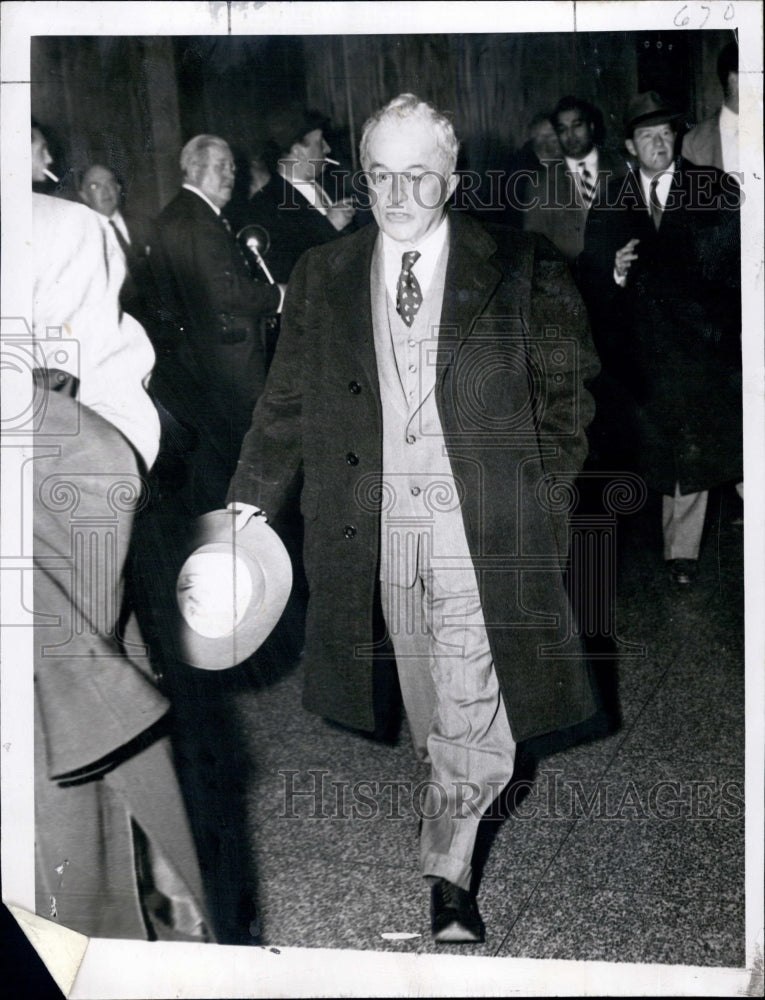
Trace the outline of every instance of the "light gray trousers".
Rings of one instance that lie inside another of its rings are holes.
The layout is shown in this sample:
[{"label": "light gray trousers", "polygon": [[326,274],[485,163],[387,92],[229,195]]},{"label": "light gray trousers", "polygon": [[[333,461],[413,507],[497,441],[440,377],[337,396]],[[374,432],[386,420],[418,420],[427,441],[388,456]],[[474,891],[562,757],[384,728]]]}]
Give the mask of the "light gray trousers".
[{"label": "light gray trousers", "polygon": [[403,700],[417,754],[431,765],[431,778],[422,802],[421,867],[423,876],[441,876],[467,890],[470,886],[472,857],[479,820],[513,774],[515,747],[494,668],[473,568],[439,568],[432,566],[419,545],[420,563],[413,587],[403,587],[381,581],[383,612],[394,648]]}]

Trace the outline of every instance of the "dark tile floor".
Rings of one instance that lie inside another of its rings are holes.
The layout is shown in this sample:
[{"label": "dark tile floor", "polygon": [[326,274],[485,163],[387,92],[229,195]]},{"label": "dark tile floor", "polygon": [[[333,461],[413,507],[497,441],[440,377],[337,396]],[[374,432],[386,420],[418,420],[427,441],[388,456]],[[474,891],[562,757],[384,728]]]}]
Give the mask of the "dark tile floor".
[{"label": "dark tile floor", "polygon": [[[405,723],[395,741],[383,744],[310,715],[300,707],[300,665],[282,654],[284,636],[254,663],[223,673],[176,677],[179,765],[195,823],[213,908],[224,940],[272,945],[373,950],[739,967],[744,964],[744,708],[742,528],[733,522],[738,511],[735,493],[712,492],[699,578],[693,588],[680,589],[666,578],[660,550],[660,508],[651,496],[641,510],[620,520],[615,551],[618,569],[611,643],[596,643],[606,706],[597,727],[573,740],[549,739],[524,747],[517,769],[514,807],[506,819],[483,824],[479,903],[487,928],[485,944],[435,947],[429,933],[428,893],[418,871],[416,789],[428,772],[415,761]],[[614,662],[605,655],[614,642],[626,655]],[[621,721],[614,723],[616,695]]]}]

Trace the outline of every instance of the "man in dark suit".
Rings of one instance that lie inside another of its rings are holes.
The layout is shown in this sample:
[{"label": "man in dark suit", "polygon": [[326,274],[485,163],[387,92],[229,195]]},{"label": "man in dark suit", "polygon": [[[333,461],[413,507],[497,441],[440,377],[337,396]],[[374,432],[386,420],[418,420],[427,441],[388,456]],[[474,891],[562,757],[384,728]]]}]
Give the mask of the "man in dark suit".
[{"label": "man in dark suit", "polygon": [[120,291],[120,303],[123,309],[132,315],[147,328],[152,323],[155,300],[153,293],[153,280],[148,261],[153,239],[153,227],[150,219],[123,210],[123,188],[111,168],[95,163],[83,172],[79,186],[79,197],[86,205],[106,218],[125,259],[126,276]]},{"label": "man in dark suit", "polygon": [[270,121],[267,157],[272,174],[270,179],[252,198],[244,222],[263,226],[269,234],[270,246],[266,258],[267,265],[277,281],[287,282],[294,265],[305,250],[335,239],[352,228],[354,209],[350,200],[336,199],[321,186],[321,176],[325,166],[331,149],[324,136],[327,119],[318,112],[291,107],[275,114]]},{"label": "man in dark suit", "polygon": [[586,101],[569,95],[561,99],[550,116],[564,158],[548,165],[548,171],[540,172],[538,183],[528,185],[523,227],[527,231],[540,233],[552,241],[572,266],[583,247],[585,227],[590,208],[601,196],[610,177],[624,176],[626,165],[597,144],[602,130],[602,117],[599,111]]},{"label": "man in dark suit", "polygon": [[159,357],[151,391],[176,419],[192,426],[198,435],[198,444],[190,458],[186,500],[191,514],[198,514],[221,505],[253,407],[263,387],[266,373],[266,333],[262,319],[278,312],[281,289],[257,278],[221,211],[232,195],[235,167],[229,146],[217,136],[201,135],[190,140],[180,153],[184,184],[177,196],[165,207],[156,220],[156,245],[151,260],[174,341],[171,350]]},{"label": "man in dark suit", "polygon": [[548,242],[498,226],[496,242],[470,217],[444,209],[455,187],[458,143],[449,119],[407,93],[376,113],[363,128],[360,159],[370,181],[376,222],[342,240],[306,252],[291,276],[276,356],[228,493],[241,525],[259,509],[277,516],[301,463],[304,470],[305,563],[310,592],[306,638],[304,706],[355,729],[375,728],[374,664],[393,652],[416,753],[431,765],[431,781],[422,807],[421,873],[432,882],[432,931],[437,942],[480,941],[483,928],[471,889],[473,851],[478,822],[513,773],[516,741],[580,722],[592,712],[592,698],[560,573],[567,549],[567,520],[553,500],[556,485],[576,475],[587,451],[584,430],[594,408],[582,380],[598,371],[582,301],[562,259]]},{"label": "man in dark suit", "polygon": [[605,203],[591,209],[579,270],[603,363],[622,387],[621,406],[634,414],[634,460],[650,486],[663,494],[664,555],[676,583],[687,586],[695,576],[709,487],[740,480],[742,467],[740,249],[737,183],[711,166],[698,168],[681,158],[675,161],[676,121],[682,116],[654,91],[638,95],[628,108],[626,148],[639,164],[635,172],[609,186]]}]

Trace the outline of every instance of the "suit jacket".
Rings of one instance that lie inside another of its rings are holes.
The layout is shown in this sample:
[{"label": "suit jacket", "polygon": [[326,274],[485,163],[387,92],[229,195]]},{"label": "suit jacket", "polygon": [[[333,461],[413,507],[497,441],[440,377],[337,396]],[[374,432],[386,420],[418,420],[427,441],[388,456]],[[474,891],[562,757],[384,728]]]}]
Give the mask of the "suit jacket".
[{"label": "suit jacket", "polygon": [[[530,184],[526,190],[526,199],[534,205],[524,213],[524,230],[539,233],[550,239],[571,265],[584,247],[584,236],[588,213],[577,179],[568,171],[566,160],[561,160],[551,164],[548,170],[539,172],[539,183]],[[599,167],[595,187],[594,205],[603,197],[609,180],[614,177],[622,177],[626,171],[626,163],[604,150],[599,150]]]},{"label": "suit jacket", "polygon": [[280,290],[253,277],[243,250],[211,207],[193,192],[183,188],[157,217],[155,246],[150,259],[175,340],[169,356],[160,361],[161,383],[154,379],[153,387],[160,385],[169,410],[196,425],[204,424],[207,429],[218,430],[218,438],[226,453],[238,447],[238,442],[225,442],[232,433],[241,439],[265,380],[265,355],[260,319],[278,309]]},{"label": "suit jacket", "polygon": [[120,293],[120,304],[123,310],[129,313],[143,325],[154,343],[153,329],[159,305],[154,279],[149,259],[154,238],[153,219],[122,212],[122,217],[129,235],[129,241],[125,240],[121,232],[114,226],[115,237],[124,254],[127,272]]},{"label": "suit jacket", "polygon": [[723,169],[722,149],[719,123],[720,119],[719,109],[715,114],[705,119],[692,129],[684,136],[682,146],[682,156],[695,165],[706,165],[713,166],[720,170]]},{"label": "suit jacket", "polygon": [[[568,541],[564,505],[556,502],[554,484],[576,475],[587,453],[584,429],[594,410],[583,381],[598,370],[583,304],[563,260],[547,241],[498,226],[495,239],[469,217],[455,213],[451,220],[450,244],[438,346],[436,400],[453,472],[462,488],[462,518],[479,583],[485,620],[514,738],[519,739],[578,722],[592,713],[592,697],[560,576]],[[300,501],[305,525],[305,565],[310,593],[306,630],[304,705],[311,710],[360,729],[373,729],[373,663],[391,652],[376,628],[379,617],[378,571],[381,539],[382,409],[374,344],[370,276],[377,226],[368,226],[346,238],[306,252],[294,270],[286,298],[280,339],[265,391],[256,408],[228,498],[256,504],[276,516],[301,465],[305,478]]]},{"label": "suit jacket", "polygon": [[[636,408],[635,462],[652,487],[672,495],[677,481],[683,493],[696,492],[740,477],[742,460],[741,419],[741,335],[739,193],[735,179],[711,167],[698,168],[681,159],[678,164],[658,232],[650,219],[636,173],[609,186],[607,203],[592,209],[588,220],[585,249],[578,261],[581,282],[604,366],[622,385],[622,406]],[[613,279],[615,252],[633,238],[640,239],[624,290]]]},{"label": "suit jacket", "polygon": [[[287,282],[298,259],[309,248],[332,241],[346,233],[337,231],[327,217],[321,213],[292,185],[279,175],[273,175],[270,180],[250,201],[245,223],[262,225],[270,235],[270,247],[265,256],[266,264],[277,282]],[[350,233],[352,227],[345,227]]]}]

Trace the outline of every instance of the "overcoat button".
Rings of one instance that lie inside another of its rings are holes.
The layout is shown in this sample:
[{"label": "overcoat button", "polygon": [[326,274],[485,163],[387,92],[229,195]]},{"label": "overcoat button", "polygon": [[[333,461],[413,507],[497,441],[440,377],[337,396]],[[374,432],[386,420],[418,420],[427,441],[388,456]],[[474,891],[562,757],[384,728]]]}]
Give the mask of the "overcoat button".
[{"label": "overcoat button", "polygon": [[415,487],[412,487],[410,492],[414,497],[419,496],[419,495],[421,491],[419,487],[413,486]]},{"label": "overcoat button", "polygon": [[344,534],[346,538],[351,539],[356,535],[356,528],[351,525],[346,525],[344,528]]},{"label": "overcoat button", "polygon": [[357,395],[361,393],[361,387],[357,381],[351,381],[348,386],[350,392]]},{"label": "overcoat button", "polygon": [[416,440],[416,436],[409,434],[406,438],[406,442],[411,445],[412,444],[414,444]]},{"label": "overcoat button", "polygon": [[358,464],[359,460],[358,456],[354,452],[349,452],[346,456],[346,461],[348,465],[355,466]]}]

